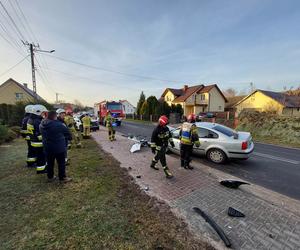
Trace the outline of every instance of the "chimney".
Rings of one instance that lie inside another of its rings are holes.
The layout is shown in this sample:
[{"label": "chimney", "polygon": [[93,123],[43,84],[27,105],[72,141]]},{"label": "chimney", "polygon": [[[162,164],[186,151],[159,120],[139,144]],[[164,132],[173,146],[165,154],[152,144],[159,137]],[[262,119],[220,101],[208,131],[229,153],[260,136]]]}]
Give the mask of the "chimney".
[{"label": "chimney", "polygon": [[183,88],[184,92],[186,92],[188,88],[188,85],[184,85]]},{"label": "chimney", "polygon": [[24,87],[27,88],[28,88],[28,84],[27,83],[23,83]]}]

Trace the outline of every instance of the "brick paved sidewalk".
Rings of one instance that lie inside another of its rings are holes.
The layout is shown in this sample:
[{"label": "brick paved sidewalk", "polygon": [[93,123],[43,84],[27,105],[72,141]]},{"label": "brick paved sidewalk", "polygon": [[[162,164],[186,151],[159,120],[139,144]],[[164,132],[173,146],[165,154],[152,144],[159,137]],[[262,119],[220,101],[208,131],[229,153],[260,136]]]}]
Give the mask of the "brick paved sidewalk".
[{"label": "brick paved sidewalk", "polygon": [[[223,229],[231,241],[233,249],[300,249],[300,202],[288,198],[265,189],[262,196],[254,192],[259,192],[260,188],[254,185],[248,186],[243,186],[239,189],[235,190],[229,189],[220,185],[217,175],[222,176],[221,172],[216,170],[210,171],[208,167],[198,162],[191,164],[196,168],[193,170],[187,170],[180,168],[180,164],[177,156],[173,155],[167,156],[167,161],[170,168],[175,177],[170,180],[166,179],[162,170],[158,171],[152,170],[149,166],[153,156],[149,148],[142,148],[141,152],[131,153],[129,151],[133,142],[122,136],[117,133],[117,141],[113,142],[109,142],[106,130],[101,128],[101,131],[93,134],[94,138],[106,152],[110,153],[121,163],[121,167],[127,168],[130,174],[134,177],[136,181],[148,194],[164,201],[169,204],[175,213],[184,218],[194,233],[212,243],[216,248],[220,249],[225,248],[223,243],[211,227],[197,214],[191,209],[196,206],[200,208],[212,217]],[[227,215],[227,208],[231,206],[243,212],[247,216],[244,218],[232,218]],[[293,209],[288,210],[289,204],[293,204]],[[140,175],[142,178],[135,178]],[[268,196],[272,198],[268,200]]]}]

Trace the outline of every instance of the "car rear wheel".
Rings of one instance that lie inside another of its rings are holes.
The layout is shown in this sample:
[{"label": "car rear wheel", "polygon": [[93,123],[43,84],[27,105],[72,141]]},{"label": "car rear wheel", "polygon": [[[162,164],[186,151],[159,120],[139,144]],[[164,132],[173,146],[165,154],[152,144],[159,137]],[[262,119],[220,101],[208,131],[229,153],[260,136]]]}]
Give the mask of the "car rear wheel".
[{"label": "car rear wheel", "polygon": [[215,148],[211,149],[207,152],[207,158],[211,161],[217,164],[221,164],[225,162],[227,158],[225,153],[222,150]]}]

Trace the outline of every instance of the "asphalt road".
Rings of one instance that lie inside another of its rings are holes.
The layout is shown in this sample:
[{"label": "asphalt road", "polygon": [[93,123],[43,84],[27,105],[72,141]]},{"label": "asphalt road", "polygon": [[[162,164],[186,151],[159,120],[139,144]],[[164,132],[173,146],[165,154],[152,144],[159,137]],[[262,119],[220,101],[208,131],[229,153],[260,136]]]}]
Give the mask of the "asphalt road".
[{"label": "asphalt road", "polygon": [[[194,158],[195,161],[198,161],[217,169],[264,187],[288,196],[300,200],[300,150],[259,143],[255,143],[255,150],[252,156],[247,160],[234,160],[222,165],[217,165],[210,162],[204,158]],[[154,125],[131,122],[125,122],[123,121],[121,126],[117,128],[119,132],[126,135],[130,134],[144,138],[150,139]]]}]

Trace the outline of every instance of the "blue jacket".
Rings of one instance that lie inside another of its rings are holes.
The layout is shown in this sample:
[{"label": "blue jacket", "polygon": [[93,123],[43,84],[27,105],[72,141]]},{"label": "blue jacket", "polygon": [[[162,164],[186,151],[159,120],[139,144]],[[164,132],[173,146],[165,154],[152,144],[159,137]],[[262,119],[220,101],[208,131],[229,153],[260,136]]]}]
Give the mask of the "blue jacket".
[{"label": "blue jacket", "polygon": [[45,154],[51,153],[53,154],[57,154],[62,153],[66,151],[66,139],[71,140],[72,138],[68,128],[63,124],[57,120],[49,120],[47,119],[42,121],[40,125],[40,131],[42,135]]}]

